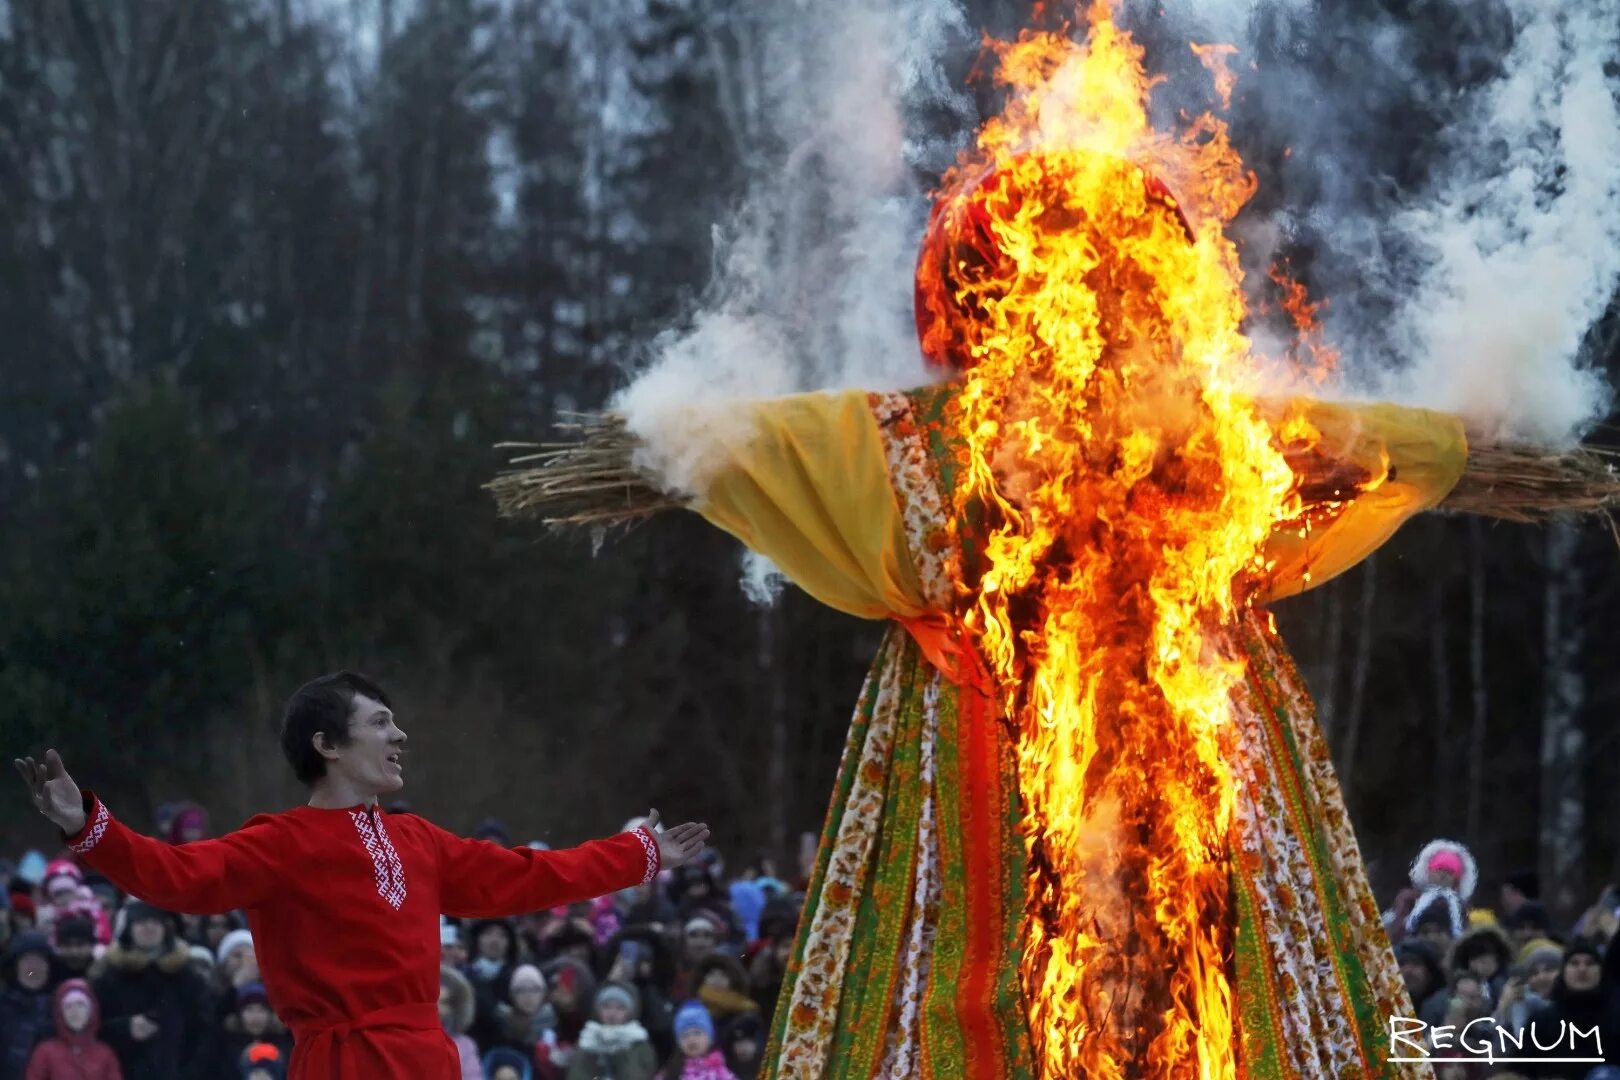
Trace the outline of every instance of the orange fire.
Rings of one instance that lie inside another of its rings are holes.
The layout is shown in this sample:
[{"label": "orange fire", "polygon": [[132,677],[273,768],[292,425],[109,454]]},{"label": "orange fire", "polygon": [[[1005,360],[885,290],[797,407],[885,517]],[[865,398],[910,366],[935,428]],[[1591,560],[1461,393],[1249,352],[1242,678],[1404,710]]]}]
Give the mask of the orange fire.
[{"label": "orange fire", "polygon": [[1267,534],[1299,511],[1296,480],[1252,398],[1253,352],[1240,328],[1245,312],[1237,250],[1223,230],[1256,188],[1218,120],[1206,114],[1172,134],[1151,127],[1141,48],[1114,23],[1112,3],[1091,4],[1086,42],[1037,31],[995,47],[1011,104],[981,131],[977,152],[947,176],[919,273],[919,292],[950,297],[922,316],[926,350],[964,368],[958,420],[970,451],[959,510],[984,528],[965,614],[1014,721],[1029,863],[1026,949],[1020,964],[1037,1059],[1046,1078],[1234,1077],[1227,839],[1235,795],[1227,763],[1232,694],[1244,667],[1222,636],[1260,567]]}]

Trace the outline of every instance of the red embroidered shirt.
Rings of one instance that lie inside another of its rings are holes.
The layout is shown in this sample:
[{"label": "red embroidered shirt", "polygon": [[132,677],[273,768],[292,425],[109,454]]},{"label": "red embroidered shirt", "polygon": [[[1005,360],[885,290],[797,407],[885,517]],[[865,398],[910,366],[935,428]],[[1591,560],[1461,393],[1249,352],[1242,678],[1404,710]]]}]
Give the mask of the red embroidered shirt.
[{"label": "red embroidered shirt", "polygon": [[274,1008],[296,1035],[289,1080],[332,1080],[382,1076],[460,1080],[458,1055],[439,1024],[439,916],[502,917],[579,901],[651,881],[660,869],[657,841],[645,828],[564,850],[508,849],[455,836],[413,814],[385,814],[364,806],[329,811],[306,806],[253,818],[238,831],[217,839],[172,846],[127,829],[87,790],[87,824],[68,844],[87,863],[127,892],[166,910],[200,914],[242,909],[247,915],[264,984]]}]

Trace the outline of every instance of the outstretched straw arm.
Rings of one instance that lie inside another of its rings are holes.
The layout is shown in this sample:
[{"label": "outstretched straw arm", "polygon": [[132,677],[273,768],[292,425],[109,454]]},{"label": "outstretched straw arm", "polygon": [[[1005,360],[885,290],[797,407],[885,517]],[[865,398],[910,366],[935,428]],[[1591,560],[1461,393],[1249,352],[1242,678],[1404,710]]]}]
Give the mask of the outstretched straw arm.
[{"label": "outstretched straw arm", "polygon": [[635,467],[634,458],[641,442],[627,430],[622,416],[614,414],[574,414],[560,427],[577,436],[573,441],[541,444],[504,443],[497,448],[521,452],[510,460],[510,468],[486,486],[494,496],[501,516],[536,519],[553,526],[610,526],[631,524],[661,511],[683,507],[685,501],[658,489],[647,473]]},{"label": "outstretched straw arm", "polygon": [[[511,468],[488,485],[503,516],[536,519],[556,527],[630,525],[653,514],[687,505],[682,497],[662,490],[633,462],[640,442],[614,413],[573,416],[563,430],[578,434],[574,441],[540,444],[502,444],[504,448],[523,452],[511,460]],[[1590,446],[1562,452],[1522,443],[1496,443],[1471,438],[1467,463],[1461,478],[1441,505],[1442,510],[1520,522],[1540,522],[1561,514],[1612,514],[1620,510],[1620,452]]]}]

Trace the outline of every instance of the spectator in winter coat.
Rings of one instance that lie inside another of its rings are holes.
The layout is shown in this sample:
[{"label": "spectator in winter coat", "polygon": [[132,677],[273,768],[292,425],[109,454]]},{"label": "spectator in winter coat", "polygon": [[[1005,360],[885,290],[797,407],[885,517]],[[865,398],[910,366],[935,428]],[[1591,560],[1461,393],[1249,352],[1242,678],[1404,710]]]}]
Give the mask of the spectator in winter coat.
[{"label": "spectator in winter coat", "polygon": [[542,1042],[535,1050],[535,1074],[547,1080],[556,1080],[564,1075],[577,1046],[584,1027],[589,1018],[589,1004],[594,1001],[596,986],[595,979],[588,968],[571,958],[560,958],[544,965],[541,970],[550,988],[550,1002],[558,1019],[554,1037],[550,1042]]},{"label": "spectator in winter coat", "polygon": [[438,1008],[441,1022],[456,1048],[460,1060],[462,1080],[484,1080],[477,1046],[467,1033],[473,1019],[473,991],[466,978],[452,969],[441,968]]},{"label": "spectator in winter coat", "polygon": [[1479,977],[1483,982],[1488,999],[1496,1003],[1507,980],[1512,953],[1506,934],[1495,926],[1485,925],[1471,930],[1456,941],[1451,951],[1450,964],[1453,973],[1467,971]]},{"label": "spectator in winter coat", "polygon": [[112,936],[109,919],[93,892],[86,886],[83,873],[76,864],[68,860],[55,860],[48,865],[42,887],[46,900],[38,909],[38,921],[40,928],[50,930],[55,941],[54,928],[64,919],[77,916],[90,920],[95,928],[96,942],[103,945],[109,944]]},{"label": "spectator in winter coat", "polygon": [[677,1010],[675,1024],[677,1039],[677,1050],[665,1067],[662,1074],[663,1080],[738,1080],[726,1065],[723,1053],[715,1046],[715,1029],[712,1018],[700,1002],[689,1001]]},{"label": "spectator in winter coat", "polygon": [[749,983],[741,964],[731,956],[715,953],[703,959],[696,969],[697,995],[713,1018],[722,1023],[738,1015],[758,1013],[760,1007],[749,995]]},{"label": "spectator in winter coat", "polygon": [[1439,959],[1431,947],[1417,940],[1407,940],[1395,947],[1395,955],[1404,981],[1415,1010],[1419,1009],[1434,993],[1445,985],[1445,978]]},{"label": "spectator in winter coat", "polygon": [[498,1042],[497,1008],[504,996],[512,974],[519,961],[519,947],[514,927],[506,919],[484,919],[472,923],[468,936],[473,950],[472,958],[462,970],[470,983],[474,994],[474,1022],[469,1034],[481,1045],[490,1046]]},{"label": "spectator in winter coat", "polygon": [[245,1052],[253,1045],[263,1043],[274,1045],[281,1051],[283,1062],[291,1058],[292,1039],[271,1008],[266,990],[260,983],[250,983],[233,991],[231,1003],[234,1007],[225,1017],[219,1038],[220,1046],[214,1075],[227,1076],[239,1066]]},{"label": "spectator in winter coat", "polygon": [[[1565,948],[1561,970],[1552,990],[1550,1002],[1530,1017],[1531,1034],[1525,1039],[1525,1056],[1564,1059],[1595,1056],[1600,1047],[1608,1066],[1620,1065],[1620,1003],[1604,984],[1604,965],[1596,945],[1579,939]],[[1528,1076],[1566,1080],[1585,1080],[1603,1066],[1544,1060],[1524,1068]]]},{"label": "spectator in winter coat", "polygon": [[674,958],[665,937],[646,926],[633,926],[621,932],[609,945],[608,952],[614,959],[607,976],[608,980],[632,984],[640,995],[642,1024],[648,1030],[654,1049],[660,1060],[665,1059],[674,1048],[673,1022],[674,1007],[668,992],[673,985],[675,976]]},{"label": "spectator in winter coat", "polygon": [[173,920],[169,914],[141,901],[131,901],[125,910],[126,922],[116,944],[105,955],[106,970],[95,985],[102,1011],[103,1038],[115,1049],[127,1080],[206,1080],[215,1055],[212,999],[207,985],[191,967],[188,947],[176,938]]},{"label": "spectator in winter coat", "polygon": [[536,1045],[543,1042],[555,1042],[556,1014],[548,1001],[549,988],[539,968],[531,964],[519,964],[513,971],[504,1000],[497,1002],[491,1041],[483,1045],[508,1047],[531,1055]]},{"label": "spectator in winter coat", "polygon": [[0,973],[0,1080],[24,1080],[26,1068],[35,1046],[50,1036],[55,1027],[52,1015],[52,992],[55,975],[49,942],[43,932],[25,931],[14,936],[8,944]]},{"label": "spectator in winter coat", "polygon": [[1501,1028],[1515,1035],[1525,1030],[1531,1016],[1548,1003],[1562,966],[1562,949],[1554,942],[1543,939],[1530,942],[1521,953],[1500,996],[1495,1014],[1495,1023]]},{"label": "spectator in winter coat", "polygon": [[1443,913],[1450,938],[1460,938],[1468,929],[1468,903],[1477,884],[1477,869],[1474,859],[1466,847],[1454,841],[1438,839],[1432,841],[1421,850],[1410,869],[1411,884],[1421,891],[1406,919],[1405,930],[1410,935],[1435,909]]},{"label": "spectator in winter coat", "polygon": [[755,1080],[762,1066],[766,1040],[765,1024],[757,1013],[744,1013],[733,1018],[722,1026],[719,1033],[721,1048],[728,1068],[741,1080]]},{"label": "spectator in winter coat", "polygon": [[1551,921],[1546,910],[1538,901],[1528,901],[1518,906],[1512,914],[1504,918],[1502,925],[1515,949],[1521,950],[1531,941],[1550,937],[1552,933]]},{"label": "spectator in winter coat", "polygon": [[634,989],[624,984],[610,982],[602,986],[596,994],[592,1019],[583,1028],[576,1051],[571,1060],[566,1074],[567,1080],[596,1080],[601,1077],[610,1077],[614,1080],[653,1080],[657,1070],[657,1062],[646,1030],[638,1021],[640,1003]]},{"label": "spectator in winter coat", "polygon": [[74,914],[63,919],[55,925],[55,943],[56,961],[64,977],[71,978],[89,978],[98,952],[95,925],[91,920]]},{"label": "spectator in winter coat", "polygon": [[116,1056],[111,1048],[97,1038],[99,1026],[99,1006],[91,986],[82,979],[70,979],[57,988],[52,1002],[56,1036],[43,1042],[36,1047],[27,1069],[26,1080],[122,1080],[123,1074]]}]

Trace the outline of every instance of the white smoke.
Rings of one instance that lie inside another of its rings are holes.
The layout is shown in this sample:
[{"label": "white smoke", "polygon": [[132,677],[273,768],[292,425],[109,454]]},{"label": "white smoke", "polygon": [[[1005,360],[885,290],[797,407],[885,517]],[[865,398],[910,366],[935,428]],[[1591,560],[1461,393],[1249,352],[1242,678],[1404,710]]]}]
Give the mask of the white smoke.
[{"label": "white smoke", "polygon": [[[1611,399],[1585,348],[1589,332],[1620,284],[1620,117],[1616,104],[1620,49],[1620,0],[1449,0],[1428,7],[1456,21],[1459,37],[1436,41],[1389,15],[1361,16],[1354,41],[1321,39],[1322,12],[1309,0],[1129,0],[1125,16],[1167,44],[1149,54],[1174,70],[1157,103],[1161,115],[1211,107],[1214,91],[1185,42],[1229,41],[1238,45],[1234,137],[1270,182],[1237,230],[1250,268],[1262,272],[1274,252],[1297,243],[1315,253],[1305,279],[1325,298],[1328,339],[1346,351],[1346,394],[1380,396],[1457,412],[1492,434],[1564,443],[1602,416]],[[913,261],[928,207],[922,180],[945,167],[979,122],[950,64],[975,48],[977,32],[952,0],[832,0],[817,5],[778,0],[740,8],[729,17],[750,19],[752,62],[768,73],[740,127],[771,133],[787,151],[761,161],[743,209],[717,229],[717,270],[703,309],[657,341],[649,367],[617,400],[669,485],[699,491],[712,462],[716,426],[737,422],[724,402],[818,388],[892,388],[926,382],[910,318]],[[1387,150],[1392,130],[1420,121],[1432,126],[1422,177]],[[1456,54],[1451,81],[1424,53],[1435,49]],[[1357,61],[1335,69],[1329,61],[1348,47]]]},{"label": "white smoke", "polygon": [[748,99],[759,115],[732,118],[742,128],[767,131],[789,149],[759,167],[743,209],[717,229],[717,271],[703,309],[655,342],[650,366],[614,402],[650,449],[646,460],[674,490],[697,492],[716,461],[716,427],[740,422],[724,403],[806,390],[847,387],[886,390],[927,382],[911,318],[912,274],[928,199],[912,170],[940,171],[954,156],[954,142],[908,135],[922,109],[954,117],[961,136],[975,124],[967,98],[946,74],[940,57],[972,48],[975,38],[951,0],[897,0],[877,7],[851,0],[810,5],[782,2],[735,9],[730,18],[750,20],[757,55],[738,58],[772,74]]},{"label": "white smoke", "polygon": [[1604,72],[1620,59],[1620,4],[1607,0],[1555,4],[1520,0],[1513,5],[1518,32],[1501,77],[1486,87],[1448,135],[1453,167],[1426,199],[1397,215],[1395,226],[1428,255],[1428,267],[1394,321],[1396,347],[1413,358],[1412,366],[1382,384],[1400,398],[1462,414],[1492,434],[1560,444],[1571,440],[1608,410],[1610,391],[1583,348],[1589,331],[1612,301],[1620,278],[1620,80]]}]

